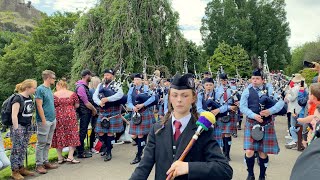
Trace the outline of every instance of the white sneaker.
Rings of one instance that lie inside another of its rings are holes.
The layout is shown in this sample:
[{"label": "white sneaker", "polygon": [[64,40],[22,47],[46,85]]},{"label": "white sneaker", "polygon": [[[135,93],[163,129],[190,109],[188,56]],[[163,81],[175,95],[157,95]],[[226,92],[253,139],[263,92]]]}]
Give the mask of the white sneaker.
[{"label": "white sneaker", "polygon": [[296,142],[292,141],[284,146],[288,149],[296,148],[295,147],[297,146]]},{"label": "white sneaker", "polygon": [[292,137],[287,135],[287,136],[284,137],[287,139],[292,139]]},{"label": "white sneaker", "polygon": [[114,143],[115,145],[124,144],[124,141],[119,141],[116,143]]}]

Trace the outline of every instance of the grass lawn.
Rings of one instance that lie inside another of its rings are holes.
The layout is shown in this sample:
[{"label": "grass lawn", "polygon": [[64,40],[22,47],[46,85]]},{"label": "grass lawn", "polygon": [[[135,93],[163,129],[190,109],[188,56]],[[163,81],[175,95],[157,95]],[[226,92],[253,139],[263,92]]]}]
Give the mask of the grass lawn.
[{"label": "grass lawn", "polygon": [[[0,171],[0,180],[5,179],[6,179],[10,178],[11,174],[11,170],[10,166]],[[28,155],[28,169],[34,169],[35,167],[35,153]],[[53,149],[53,148],[49,150],[49,161],[57,161],[57,156],[56,149]]]}]

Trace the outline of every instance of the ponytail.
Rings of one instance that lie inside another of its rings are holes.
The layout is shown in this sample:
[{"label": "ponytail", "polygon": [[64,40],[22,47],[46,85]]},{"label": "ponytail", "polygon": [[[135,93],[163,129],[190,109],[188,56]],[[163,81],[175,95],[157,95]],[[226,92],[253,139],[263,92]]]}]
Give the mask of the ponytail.
[{"label": "ponytail", "polygon": [[24,81],[20,83],[15,86],[15,90],[14,91],[19,93],[23,92],[28,88],[35,87],[37,86],[37,82],[35,80],[31,79],[28,79],[24,80]]}]

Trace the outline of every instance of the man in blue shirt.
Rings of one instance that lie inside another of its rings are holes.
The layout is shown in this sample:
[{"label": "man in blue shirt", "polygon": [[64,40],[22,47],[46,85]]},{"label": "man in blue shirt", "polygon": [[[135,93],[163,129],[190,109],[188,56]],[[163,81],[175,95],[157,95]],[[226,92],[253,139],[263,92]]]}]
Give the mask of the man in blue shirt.
[{"label": "man in blue shirt", "polygon": [[[138,151],[135,158],[130,164],[136,164],[140,162],[141,160],[142,152],[146,143],[146,138],[150,131],[152,126],[155,122],[155,119],[153,111],[153,106],[149,106],[155,101],[155,95],[152,93],[146,81],[144,85],[143,83],[141,74],[138,73],[134,75],[133,85],[130,88],[128,92],[128,99],[127,97],[128,108],[129,108],[133,110],[133,115],[140,115],[142,120],[139,124],[136,124],[132,121],[130,121],[130,127],[129,134],[131,134],[133,139],[137,144]],[[135,100],[138,98],[139,94],[149,94],[148,99],[147,98],[145,102],[139,102]]]},{"label": "man in blue shirt", "polygon": [[[254,180],[254,165],[255,161],[254,152],[257,151],[259,155],[259,159],[260,171],[259,180],[265,180],[265,174],[268,164],[268,154],[278,154],[280,150],[277,141],[274,125],[274,118],[272,115],[280,111],[283,107],[284,103],[281,99],[272,107],[268,109],[262,110],[260,106],[260,98],[265,92],[268,96],[272,96],[273,92],[272,86],[264,84],[263,75],[262,71],[260,69],[256,69],[253,73],[251,79],[251,84],[243,91],[240,102],[240,111],[247,116],[247,120],[245,126],[244,141],[245,159],[247,166],[248,175],[247,180]],[[255,140],[252,136],[253,128],[257,127],[257,125],[261,125],[263,130],[263,136],[262,140]]]},{"label": "man in blue shirt", "polygon": [[38,87],[35,94],[36,104],[37,135],[36,154],[36,171],[41,174],[47,173],[47,169],[54,169],[59,166],[49,163],[48,158],[48,154],[51,144],[56,125],[56,117],[54,103],[54,98],[50,86],[55,84],[56,77],[54,72],[49,70],[42,71],[43,84]]}]

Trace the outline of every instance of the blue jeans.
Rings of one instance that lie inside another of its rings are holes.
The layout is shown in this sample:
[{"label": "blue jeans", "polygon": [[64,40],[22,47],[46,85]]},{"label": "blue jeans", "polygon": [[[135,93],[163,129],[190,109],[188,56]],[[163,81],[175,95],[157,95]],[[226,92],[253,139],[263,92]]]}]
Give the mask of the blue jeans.
[{"label": "blue jeans", "polygon": [[7,167],[8,166],[10,166],[10,162],[7,156],[6,156],[4,147],[1,135],[0,133],[0,170]]},{"label": "blue jeans", "polygon": [[298,140],[298,136],[297,134],[300,129],[301,128],[296,128],[296,125],[299,124],[297,120],[298,117],[295,117],[291,116],[290,124],[291,126],[289,130],[292,138],[294,142],[297,142]]}]

